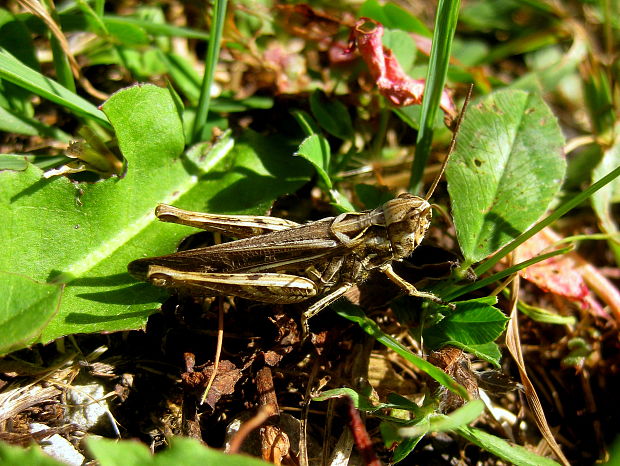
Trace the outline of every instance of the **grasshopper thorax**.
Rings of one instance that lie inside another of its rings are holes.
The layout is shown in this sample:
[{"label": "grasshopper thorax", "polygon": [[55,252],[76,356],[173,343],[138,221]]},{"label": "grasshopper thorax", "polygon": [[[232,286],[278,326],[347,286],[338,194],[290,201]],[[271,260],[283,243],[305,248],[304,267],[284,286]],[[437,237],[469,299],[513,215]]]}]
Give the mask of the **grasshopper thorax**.
[{"label": "grasshopper thorax", "polygon": [[422,241],[430,225],[432,210],[428,201],[422,198],[412,195],[408,193],[404,193],[383,205],[383,210],[388,237],[391,243],[394,257],[394,259],[401,259],[410,255],[413,251]]}]

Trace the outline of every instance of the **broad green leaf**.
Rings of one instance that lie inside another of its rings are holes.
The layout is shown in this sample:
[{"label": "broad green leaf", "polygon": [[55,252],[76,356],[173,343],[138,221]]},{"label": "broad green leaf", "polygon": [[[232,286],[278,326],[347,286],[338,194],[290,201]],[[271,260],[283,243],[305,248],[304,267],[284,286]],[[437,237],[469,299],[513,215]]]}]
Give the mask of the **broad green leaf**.
[{"label": "broad green leaf", "polygon": [[7,80],[42,97],[67,108],[79,115],[93,119],[97,122],[107,127],[108,123],[104,114],[88,101],[66,89],[57,82],[39,73],[21,62],[12,55],[5,49],[0,47],[0,78]]},{"label": "broad green leaf", "polygon": [[132,466],[152,465],[157,466],[175,466],[181,464],[193,465],[202,464],[206,465],[213,464],[220,466],[264,466],[270,464],[258,459],[243,455],[232,455],[205,446],[195,439],[179,437],[173,437],[169,439],[169,447],[153,456],[146,445],[133,441],[118,441],[102,438],[90,437],[88,441],[88,447],[101,466],[115,466],[119,465]]},{"label": "broad green leaf", "polygon": [[410,71],[415,61],[416,55],[416,44],[410,35],[404,31],[400,30],[392,30],[386,29],[382,41],[384,46],[391,50],[394,54],[402,68],[406,72]]},{"label": "broad green leaf", "polygon": [[436,348],[448,342],[458,342],[464,345],[480,345],[494,341],[502,334],[509,319],[500,311],[489,304],[475,300],[455,303],[456,307],[455,311],[447,311],[447,315],[439,322],[424,331],[425,342],[432,348]]},{"label": "broad green leaf", "polygon": [[334,136],[344,140],[350,140],[353,136],[353,128],[350,116],[345,105],[338,100],[330,99],[321,91],[317,90],[310,96],[310,106],[313,115],[323,129]]},{"label": "broad green leaf", "polygon": [[356,210],[349,200],[340,192],[335,189],[330,189],[329,193],[332,199],[331,205],[332,205],[340,212],[351,212]]},{"label": "broad green leaf", "polygon": [[303,158],[310,162],[314,167],[319,177],[328,189],[331,189],[332,183],[328,173],[330,160],[330,149],[327,140],[322,136],[315,133],[305,138],[301,143],[295,155]]},{"label": "broad green leaf", "polygon": [[[612,210],[612,204],[620,202],[620,178],[616,179],[602,188],[592,196],[592,205],[596,213],[603,231],[609,234],[614,234],[618,232],[618,225]],[[592,172],[593,182],[597,181],[620,165],[620,137],[616,137],[614,144],[608,149],[604,151],[602,159]],[[617,263],[620,263],[620,245],[611,243],[613,245]],[[615,126],[620,130],[620,124]]]},{"label": "broad green leaf", "polygon": [[5,465],[51,466],[64,466],[65,464],[55,459],[44,453],[38,445],[31,446],[26,448],[11,445],[4,442],[0,442],[0,464]]},{"label": "broad green leaf", "polygon": [[476,356],[477,358],[488,362],[499,368],[502,366],[500,364],[502,355],[498,345],[494,342],[490,342],[477,345],[459,345],[463,350]]},{"label": "broad green leaf", "polygon": [[503,30],[511,30],[517,27],[514,20],[514,16],[518,7],[518,3],[514,2],[492,1],[478,1],[480,2],[465,3],[461,11],[460,20],[475,30],[479,30],[484,31],[496,29]]},{"label": "broad green leaf", "polygon": [[[484,40],[477,40],[470,37],[463,39],[455,37],[453,45],[453,56],[461,63],[466,66],[474,66],[481,62],[489,52],[489,46]],[[449,73],[453,71],[452,68]]]},{"label": "broad green leaf", "polygon": [[[265,206],[280,194],[293,191],[309,178],[307,167],[289,156],[292,150],[277,138],[263,138],[249,133],[236,144],[226,136],[209,151],[194,150],[181,157],[184,141],[181,122],[168,90],[149,85],[127,88],[115,94],[102,106],[115,129],[120,148],[127,161],[127,174],[122,178],[113,178],[94,183],[82,183],[77,186],[65,178],[43,179],[41,171],[33,165],[23,172],[0,171],[0,212],[8,221],[5,230],[7,246],[0,260],[0,270],[22,274],[36,281],[65,284],[60,311],[41,335],[41,341],[46,342],[63,335],[81,332],[109,331],[141,327],[167,294],[147,283],[137,283],[125,270],[132,259],[174,252],[177,243],[194,229],[157,222],[153,214],[157,203],[170,203],[192,210],[235,213],[264,213]],[[4,295],[4,283],[0,283],[0,294]]]},{"label": "broad green leaf", "polygon": [[412,15],[406,10],[392,2],[382,5],[376,0],[366,0],[360,8],[358,16],[371,18],[381,23],[387,28],[394,29],[398,29],[409,32],[413,32],[430,38],[432,34],[422,21]]},{"label": "broad green leaf", "polygon": [[[589,46],[586,38],[577,35],[568,51],[561,44],[554,44],[534,51],[526,56],[528,67],[531,71],[525,74],[510,84],[510,88],[526,90],[541,89],[546,94],[568,85],[572,87],[574,82],[579,87],[578,70],[579,65],[586,59],[589,52]],[[583,104],[583,97],[579,91],[570,93],[565,88],[561,94],[573,99],[573,104]],[[564,79],[570,77],[570,80]]]},{"label": "broad green leaf", "polygon": [[376,0],[366,0],[361,6],[359,10],[359,17],[367,17],[375,20],[387,27],[389,27],[388,22],[388,18],[384,11],[383,6]]},{"label": "broad green leaf", "polygon": [[419,34],[430,38],[432,35],[431,31],[427,28],[423,21],[414,16],[408,11],[395,3],[389,2],[382,7],[387,20],[386,26],[393,29],[398,29]]},{"label": "broad green leaf", "polygon": [[27,156],[19,154],[0,154],[0,170],[8,170],[23,171],[28,167],[29,163]]},{"label": "broad green leaf", "polygon": [[517,466],[559,466],[559,464],[552,460],[538,455],[521,446],[508,443],[507,441],[476,428],[468,426],[463,426],[456,429],[456,432],[470,442],[508,462]]},{"label": "broad green leaf", "polygon": [[0,281],[2,282],[3,298],[0,302],[0,355],[6,354],[14,350],[28,345],[34,341],[57,311],[60,304],[60,299],[62,290],[62,286],[35,282],[24,276],[0,271]]},{"label": "broad green leaf", "polygon": [[146,78],[153,75],[167,72],[166,63],[162,58],[163,56],[158,49],[148,48],[136,49],[128,46],[120,45],[116,49],[122,57],[122,62],[130,71],[135,76]]},{"label": "broad green leaf", "polygon": [[474,400],[467,403],[463,406],[457,409],[448,415],[436,415],[430,417],[430,425],[427,427],[418,426],[404,427],[399,430],[399,434],[405,437],[417,437],[426,433],[427,430],[434,432],[453,431],[472,422],[478,418],[484,410],[484,403],[480,400]]},{"label": "broad green leaf", "polygon": [[386,202],[393,199],[394,195],[385,188],[366,184],[357,184],[355,187],[355,192],[357,197],[366,209],[373,209],[382,205]]},{"label": "broad green leaf", "polygon": [[531,225],[545,212],[561,185],[566,166],[562,150],[564,140],[556,119],[540,96],[519,91],[500,91],[486,97],[478,103],[469,107],[462,124],[455,151],[446,169],[446,174],[458,240],[467,264],[481,260],[512,240]]}]

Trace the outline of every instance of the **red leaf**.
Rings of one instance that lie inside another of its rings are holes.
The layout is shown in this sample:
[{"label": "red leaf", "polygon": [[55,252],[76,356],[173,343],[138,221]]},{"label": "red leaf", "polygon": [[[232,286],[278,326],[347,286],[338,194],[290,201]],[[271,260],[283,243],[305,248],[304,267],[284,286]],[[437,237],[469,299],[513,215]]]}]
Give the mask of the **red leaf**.
[{"label": "red leaf", "polygon": [[[592,265],[574,251],[563,255],[553,257],[519,272],[525,279],[534,283],[543,290],[557,294],[578,302],[585,308],[589,308],[597,315],[604,318],[609,318],[608,314],[601,306],[591,293],[589,287],[593,289],[598,296],[609,308],[616,320],[620,320],[620,294],[617,288]],[[533,257],[543,252],[548,252],[553,245],[562,239],[559,235],[547,227],[520,246],[517,251],[516,261],[520,262]]]},{"label": "red leaf", "polygon": [[[384,30],[383,25],[369,18],[361,18],[356,24],[352,31],[351,37],[368,67],[371,75],[376,82],[380,93],[394,105],[399,107],[417,104],[421,103],[426,81],[413,79],[406,74],[391,50],[383,46],[382,41]],[[441,99],[440,106],[451,118],[457,115],[454,103],[448,91],[444,89]]]}]

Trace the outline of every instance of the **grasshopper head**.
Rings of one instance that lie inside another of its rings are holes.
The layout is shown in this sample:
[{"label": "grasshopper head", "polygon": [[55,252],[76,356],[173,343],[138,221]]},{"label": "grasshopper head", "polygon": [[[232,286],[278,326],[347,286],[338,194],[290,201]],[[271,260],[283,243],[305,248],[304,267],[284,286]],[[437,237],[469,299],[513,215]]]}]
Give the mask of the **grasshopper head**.
[{"label": "grasshopper head", "polygon": [[388,237],[392,245],[395,259],[401,259],[410,255],[413,251],[422,241],[429,227],[432,214],[431,207],[427,200],[407,193],[404,193],[383,205],[383,209]]}]

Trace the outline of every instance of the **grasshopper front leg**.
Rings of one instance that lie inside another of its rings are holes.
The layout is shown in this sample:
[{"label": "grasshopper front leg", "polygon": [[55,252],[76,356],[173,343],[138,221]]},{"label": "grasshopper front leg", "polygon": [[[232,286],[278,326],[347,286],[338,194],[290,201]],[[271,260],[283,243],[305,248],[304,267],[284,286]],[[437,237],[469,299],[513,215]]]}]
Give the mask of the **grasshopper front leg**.
[{"label": "grasshopper front leg", "polygon": [[393,269],[391,264],[387,264],[380,268],[381,272],[382,272],[394,283],[400,287],[410,296],[423,298],[441,304],[448,305],[453,308],[453,305],[447,303],[437,296],[432,293],[428,292],[419,291],[410,283],[405,280],[397,274]]}]

